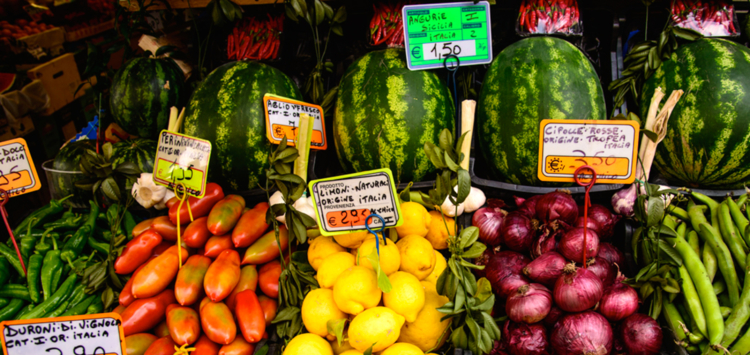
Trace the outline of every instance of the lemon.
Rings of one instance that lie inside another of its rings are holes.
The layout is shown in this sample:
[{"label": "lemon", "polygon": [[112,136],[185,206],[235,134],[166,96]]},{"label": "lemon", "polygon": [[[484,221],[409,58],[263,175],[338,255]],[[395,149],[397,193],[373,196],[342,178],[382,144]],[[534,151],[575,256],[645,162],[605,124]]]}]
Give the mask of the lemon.
[{"label": "lemon", "polygon": [[[338,345],[338,341],[335,338],[334,340],[330,342],[334,355],[340,355],[343,353],[345,353],[350,350],[353,350],[353,347],[349,344],[348,340],[343,340],[341,344],[342,345]],[[362,354],[358,352],[357,352],[354,350],[357,354]]]},{"label": "lemon", "polygon": [[[448,241],[449,235],[455,234],[455,223],[454,219],[446,216],[444,218],[439,211],[430,211],[429,214],[431,217],[430,223],[428,228],[428,232],[425,237],[431,244],[434,249],[440,250],[448,248]],[[445,218],[445,221],[442,219]]]},{"label": "lemon", "polygon": [[423,308],[419,313],[415,321],[405,323],[401,330],[398,341],[413,344],[423,351],[440,348],[448,337],[447,333],[441,340],[442,335],[450,325],[451,320],[439,321],[445,315],[436,309],[441,307],[450,300],[447,297],[439,295],[435,289],[435,285],[429,282],[423,281],[420,283],[424,287],[425,295],[425,303]]},{"label": "lemon", "polygon": [[[389,275],[399,270],[401,260],[398,248],[393,241],[388,240],[386,245],[381,238],[380,243],[380,264],[382,272]],[[358,250],[358,258],[357,263],[359,266],[363,266],[369,269],[373,268],[367,257],[372,252],[375,247],[376,240],[374,238],[364,241]]]},{"label": "lemon", "polygon": [[389,293],[384,293],[383,297],[384,305],[404,317],[407,322],[412,322],[416,320],[417,316],[422,309],[425,303],[425,292],[419,280],[413,275],[403,271],[400,271],[388,276],[393,289]]},{"label": "lemon", "polygon": [[333,254],[339,252],[346,251],[343,247],[339,245],[330,237],[319,236],[311,241],[307,254],[310,265],[317,271],[324,259]]},{"label": "lemon", "polygon": [[402,218],[404,221],[402,225],[395,228],[400,238],[409,235],[417,235],[423,237],[427,235],[431,219],[430,215],[425,207],[415,202],[405,202],[400,205],[402,214]]},{"label": "lemon", "polygon": [[327,329],[327,321],[337,319],[343,319],[347,317],[345,313],[338,309],[333,298],[333,291],[329,289],[321,288],[310,291],[305,297],[301,309],[301,316],[306,329],[311,333],[324,337],[335,337],[335,335],[329,333]]},{"label": "lemon", "polygon": [[321,337],[317,335],[309,333],[305,333],[296,336],[288,343],[282,355],[333,355],[333,352],[329,343]]},{"label": "lemon", "polygon": [[344,352],[339,355],[363,355],[363,353],[356,350],[348,350]]},{"label": "lemon", "polygon": [[374,271],[361,266],[353,266],[348,268],[340,274],[333,287],[333,294],[334,300],[339,309],[346,313],[356,315],[367,309],[377,306],[380,301],[382,293],[378,287],[377,281],[377,277]]},{"label": "lemon", "polygon": [[401,259],[400,270],[408,272],[416,276],[419,280],[423,280],[433,271],[435,264],[435,254],[431,244],[423,237],[416,235],[409,235],[399,240],[396,244],[400,254]]},{"label": "lemon", "polygon": [[348,330],[348,334],[350,345],[359,351],[363,352],[372,346],[372,352],[378,352],[395,343],[399,336],[400,330],[404,323],[404,317],[385,307],[374,307],[363,312],[356,316],[349,326]]},{"label": "lemon", "polygon": [[348,268],[355,265],[355,257],[349,253],[342,251],[333,254],[327,257],[320,265],[316,276],[320,287],[332,289],[336,281],[342,272]]},{"label": "lemon", "polygon": [[340,245],[346,248],[353,249],[359,248],[362,243],[366,240],[375,237],[368,231],[361,231],[338,235],[333,236],[334,240]]},{"label": "lemon", "polygon": [[435,266],[432,272],[422,281],[427,281],[432,283],[436,285],[438,279],[447,266],[446,260],[442,254],[437,251],[434,251],[435,255]]},{"label": "lemon", "polygon": [[424,355],[424,352],[418,347],[412,344],[400,342],[392,345],[382,352],[380,355]]}]

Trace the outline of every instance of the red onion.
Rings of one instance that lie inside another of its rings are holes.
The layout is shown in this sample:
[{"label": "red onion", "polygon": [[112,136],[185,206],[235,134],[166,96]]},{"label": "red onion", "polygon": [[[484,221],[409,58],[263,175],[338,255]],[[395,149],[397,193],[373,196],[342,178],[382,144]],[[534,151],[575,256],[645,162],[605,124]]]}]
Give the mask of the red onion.
[{"label": "red onion", "polygon": [[611,322],[616,322],[628,317],[636,312],[639,306],[639,297],[637,292],[630,286],[621,282],[626,277],[619,275],[613,284],[605,288],[601,299],[598,306],[598,311]]},{"label": "red onion", "polygon": [[557,250],[558,240],[559,236],[562,231],[555,232],[543,232],[538,235],[534,240],[531,250],[531,254],[532,258],[537,258],[546,253],[551,252]]},{"label": "red onion", "polygon": [[502,342],[498,341],[495,341],[494,344],[493,348],[490,353],[489,355],[508,355],[508,353],[504,351],[505,347]]},{"label": "red onion", "polygon": [[625,256],[623,252],[610,243],[606,242],[600,242],[599,246],[599,250],[597,253],[597,257],[600,257],[610,262],[610,264],[617,265],[618,269],[622,270],[624,266],[625,260]]},{"label": "red onion", "polygon": [[597,232],[602,239],[606,239],[610,238],[613,234],[615,225],[621,217],[618,215],[613,215],[608,208],[602,205],[596,204],[592,204],[588,210],[588,218],[595,220],[601,228]]},{"label": "red onion", "polygon": [[500,208],[494,207],[483,207],[476,211],[475,212],[472,218],[472,225],[479,228],[479,239],[481,241],[489,246],[497,246],[501,241],[500,232],[506,212]]},{"label": "red onion", "polygon": [[547,355],[552,354],[547,336],[547,332],[544,326],[540,324],[528,324],[506,321],[503,326],[502,337],[501,343],[506,352],[511,355]]},{"label": "red onion", "polygon": [[505,245],[512,250],[520,252],[528,251],[532,244],[534,236],[535,228],[534,224],[530,218],[519,212],[511,212],[505,216],[501,227],[500,234]]},{"label": "red onion", "polygon": [[611,326],[604,317],[597,313],[592,311],[586,311],[588,312],[568,314],[562,317],[555,326],[550,336],[550,341],[553,348],[557,355],[606,355],[612,350],[613,340],[613,334]]},{"label": "red onion", "polygon": [[[558,250],[565,258],[582,264],[584,260],[583,249],[584,251],[584,228],[573,228],[564,234],[558,245]],[[599,247],[599,239],[597,233],[591,230],[586,230],[586,259],[596,257]]]},{"label": "red onion", "polygon": [[644,314],[633,314],[625,319],[620,326],[619,333],[624,347],[628,355],[651,355],[658,354],[661,347],[663,334],[661,329],[655,320],[649,316]]},{"label": "red onion", "polygon": [[597,257],[590,259],[587,264],[587,268],[599,277],[602,282],[604,286],[608,286],[614,282],[617,275],[618,271],[615,266],[611,265],[606,259],[601,258],[597,256]]},{"label": "red onion", "polygon": [[565,258],[557,252],[552,251],[543,254],[528,264],[522,271],[524,275],[525,275],[535,282],[541,283],[549,287],[553,287],[557,279],[562,275],[566,262]]},{"label": "red onion", "polygon": [[520,274],[522,269],[530,262],[530,259],[522,254],[511,251],[501,251],[490,255],[490,256],[485,266],[485,277],[489,280],[493,287],[497,289],[501,280],[511,274]]},{"label": "red onion", "polygon": [[[600,233],[601,227],[599,223],[595,220],[589,217],[586,221],[587,228],[594,231],[598,233]],[[583,216],[579,216],[576,221],[574,225],[574,227],[578,227],[583,228],[584,226],[584,218]]]},{"label": "red onion", "polygon": [[589,270],[582,268],[577,268],[572,263],[565,266],[563,275],[556,282],[553,293],[555,304],[563,310],[567,312],[580,312],[594,307],[601,298],[603,293],[603,285],[599,277]]},{"label": "red onion", "polygon": [[[474,260],[474,264],[480,266],[486,266],[491,258],[495,253],[499,252],[500,246],[495,248],[487,248],[479,257]],[[483,269],[472,269],[477,278],[486,277],[486,267]]]},{"label": "red onion", "polygon": [[529,285],[530,281],[524,276],[516,273],[513,273],[508,275],[499,282],[497,286],[493,285],[493,287],[498,295],[502,298],[507,298],[516,293],[518,289],[522,286]]},{"label": "red onion", "polygon": [[544,195],[536,202],[536,215],[539,220],[543,222],[549,222],[557,220],[561,220],[567,224],[572,225],[577,219],[579,214],[578,207],[569,192],[559,190]]},{"label": "red onion", "polygon": [[556,306],[553,305],[550,310],[550,311],[543,321],[544,325],[550,328],[551,328],[556,324],[560,317],[561,317],[565,314],[561,309]]},{"label": "red onion", "polygon": [[524,322],[530,324],[536,323],[544,319],[548,314],[552,305],[552,296],[549,290],[544,285],[533,283],[532,284],[520,286],[515,293],[508,297],[506,304],[506,313],[511,321],[518,322]]},{"label": "red onion", "polygon": [[513,196],[518,207],[518,211],[530,218],[534,218],[536,215],[536,207],[538,200],[544,195],[535,195],[527,199],[525,199],[518,197]]}]

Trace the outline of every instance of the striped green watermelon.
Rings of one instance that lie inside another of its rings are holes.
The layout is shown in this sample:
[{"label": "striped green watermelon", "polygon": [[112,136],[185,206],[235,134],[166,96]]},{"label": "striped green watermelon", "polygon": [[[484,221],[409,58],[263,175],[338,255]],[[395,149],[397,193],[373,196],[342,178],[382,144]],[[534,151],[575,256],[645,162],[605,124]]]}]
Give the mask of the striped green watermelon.
[{"label": "striped green watermelon", "polygon": [[171,58],[134,58],[127,62],[115,75],[111,88],[110,105],[115,122],[128,133],[143,138],[157,139],[160,131],[167,128],[171,106],[182,107],[187,96],[187,88],[183,72]]},{"label": "striped green watermelon", "polygon": [[241,61],[224,64],[213,71],[194,92],[186,109],[184,130],[187,135],[209,140],[212,144],[211,158],[209,166],[209,180],[234,190],[245,190],[257,188],[268,164],[268,155],[270,151],[270,144],[266,136],[263,98],[264,94],[273,94],[294,99],[301,100],[301,95],[294,82],[279,70],[261,63],[249,61]]},{"label": "striped green watermelon", "polygon": [[740,188],[750,180],[750,50],[743,46],[722,39],[702,39],[695,42],[681,46],[673,53],[671,60],[665,61],[644,86],[641,113],[644,119],[655,87],[661,87],[668,96],[674,90],[681,89],[685,92],[672,113],[665,139],[659,144],[655,158],[656,167],[671,183],[685,186],[723,189]]},{"label": "striped green watermelon", "polygon": [[347,70],[340,83],[333,124],[334,143],[341,165],[348,173],[390,167],[396,181],[400,183],[425,180],[434,172],[434,168],[422,149],[426,141],[437,143],[440,132],[445,128],[454,130],[454,103],[449,91],[433,71],[410,71],[407,67],[403,50],[388,49],[371,52],[354,62]]},{"label": "striped green watermelon", "polygon": [[537,171],[539,148],[539,122],[544,119],[606,119],[606,109],[602,87],[593,67],[585,55],[574,46],[564,40],[551,37],[531,37],[512,44],[498,54],[486,74],[479,96],[477,108],[477,140],[484,159],[488,166],[491,178],[509,183],[540,186],[547,185],[538,180]]},{"label": "striped green watermelon", "polygon": [[69,143],[62,148],[61,149],[56,156],[53,162],[53,169],[64,171],[80,171],[79,164],[81,158],[85,151],[91,151],[96,152],[96,140],[83,140]]},{"label": "striped green watermelon", "polygon": [[120,164],[126,162],[131,162],[137,165],[143,173],[152,173],[153,171],[157,146],[157,142],[151,139],[137,138],[138,139],[126,140],[113,144],[113,149],[110,161],[112,164],[112,168],[116,168]]}]

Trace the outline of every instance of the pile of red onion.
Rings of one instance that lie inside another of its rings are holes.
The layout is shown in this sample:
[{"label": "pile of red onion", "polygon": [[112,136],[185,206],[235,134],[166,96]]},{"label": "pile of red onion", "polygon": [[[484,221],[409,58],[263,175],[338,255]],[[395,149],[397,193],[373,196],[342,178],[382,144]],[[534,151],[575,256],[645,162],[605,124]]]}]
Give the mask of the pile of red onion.
[{"label": "pile of red onion", "polygon": [[661,330],[656,322],[648,316],[636,313],[639,307],[638,293],[625,283],[620,271],[624,265],[625,255],[606,240],[612,236],[614,227],[619,218],[602,205],[590,205],[585,219],[583,206],[579,207],[570,194],[564,191],[556,191],[548,194],[534,196],[527,199],[515,198],[517,210],[511,210],[506,205],[497,203],[479,210],[474,215],[473,222],[480,230],[480,238],[489,248],[475,263],[486,266],[480,273],[489,280],[508,318],[502,328],[502,339],[495,344],[492,354],[556,354],[560,355],[607,354],[612,352],[616,340],[628,354],[657,354],[661,346],[662,338]]}]

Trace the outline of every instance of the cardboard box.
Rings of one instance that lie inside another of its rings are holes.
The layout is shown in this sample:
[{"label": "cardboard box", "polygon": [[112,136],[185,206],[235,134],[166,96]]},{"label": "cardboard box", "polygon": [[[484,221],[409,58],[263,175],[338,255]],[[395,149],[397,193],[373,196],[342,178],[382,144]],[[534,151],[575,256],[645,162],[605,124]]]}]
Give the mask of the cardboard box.
[{"label": "cardboard box", "polygon": [[29,70],[27,74],[32,80],[37,79],[41,80],[45,89],[50,97],[50,107],[41,115],[50,115],[73,101],[79,97],[83,96],[85,91],[90,86],[86,84],[78,90],[81,83],[80,75],[75,62],[74,55],[69,52],[44,64],[38,66]]},{"label": "cardboard box", "polygon": [[11,49],[16,55],[27,51],[38,59],[46,55],[53,57],[60,55],[64,50],[62,45],[65,41],[65,33],[63,29],[58,27],[56,27],[49,30],[17,39],[11,41]]},{"label": "cardboard box", "polygon": [[0,131],[0,141],[4,141],[20,137],[23,137],[34,131],[34,125],[30,116],[25,116],[14,123],[4,127]]}]

